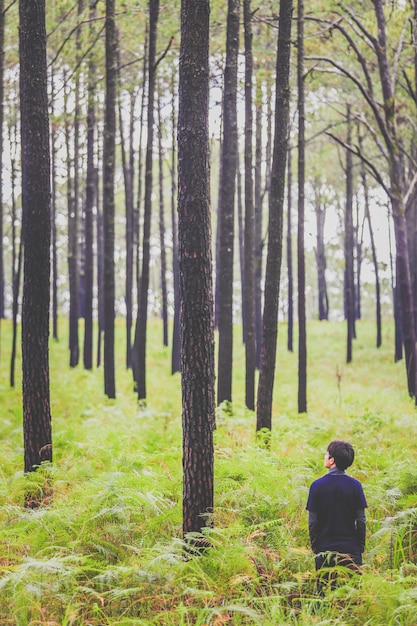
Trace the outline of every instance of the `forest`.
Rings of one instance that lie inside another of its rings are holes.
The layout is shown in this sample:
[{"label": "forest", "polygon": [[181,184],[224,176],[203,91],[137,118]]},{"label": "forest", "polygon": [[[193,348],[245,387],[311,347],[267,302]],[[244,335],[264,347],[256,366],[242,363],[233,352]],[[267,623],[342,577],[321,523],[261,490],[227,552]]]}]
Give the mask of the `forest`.
[{"label": "forest", "polygon": [[[415,607],[415,499],[417,480],[413,469],[416,390],[417,274],[417,164],[415,144],[417,93],[417,2],[402,0],[313,1],[183,0],[165,5],[158,0],[0,0],[0,283],[2,436],[0,616],[3,624],[314,624],[414,624]],[[338,587],[318,596],[305,512],[308,484],[323,471],[319,461],[331,438],[351,439],[358,453],[352,473],[363,482],[369,504],[367,546],[362,577],[340,571]]]}]

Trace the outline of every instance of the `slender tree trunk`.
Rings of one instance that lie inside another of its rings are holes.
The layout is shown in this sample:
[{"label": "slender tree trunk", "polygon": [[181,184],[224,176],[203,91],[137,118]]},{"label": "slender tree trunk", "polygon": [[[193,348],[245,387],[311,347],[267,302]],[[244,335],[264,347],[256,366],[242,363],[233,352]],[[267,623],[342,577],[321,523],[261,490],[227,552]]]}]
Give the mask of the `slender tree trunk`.
[{"label": "slender tree trunk", "polygon": [[[52,461],[52,436],[50,402],[49,359],[48,338],[49,332],[50,274],[50,163],[46,51],[45,1],[20,0],[19,7],[20,104],[21,118],[23,240],[24,244],[24,273],[22,319],[22,366],[23,400],[24,472],[34,471],[43,461]],[[36,501],[26,501],[27,506],[35,506],[40,503]]]},{"label": "slender tree trunk", "polygon": [[297,67],[298,101],[298,222],[297,235],[298,279],[298,311],[299,333],[299,347],[298,356],[299,360],[298,383],[298,412],[303,413],[307,411],[307,348],[306,325],[305,276],[305,252],[304,248],[305,214],[305,99],[304,76],[304,0],[298,0],[298,8],[297,23],[298,27],[297,40],[297,56],[298,60]]},{"label": "slender tree trunk", "polygon": [[178,193],[182,369],[183,477],[183,534],[200,532],[202,528],[210,524],[213,507],[214,457],[213,442],[213,431],[215,425],[214,378],[214,333],[210,214],[208,118],[209,110],[209,0],[204,0],[197,3],[192,0],[181,0],[181,33],[178,132]]},{"label": "slender tree trunk", "polygon": [[235,194],[237,157],[237,77],[239,42],[239,26],[240,0],[229,0],[228,5],[226,53],[223,100],[223,132],[219,214],[219,266],[217,270],[218,282],[218,326],[219,334],[217,403],[220,404],[225,401],[232,401],[233,326],[233,281]]},{"label": "slender tree trunk", "polygon": [[[52,336],[56,341],[58,338],[58,263],[57,240],[56,207],[57,209],[57,132],[56,125],[53,120],[51,127],[51,221],[51,236],[52,290]],[[52,66],[51,75],[51,113],[53,119],[55,114],[55,78]]]},{"label": "slender tree trunk", "polygon": [[136,327],[134,348],[136,364],[136,388],[139,400],[146,400],[146,343],[148,298],[150,254],[151,216],[152,208],[153,156],[154,112],[155,83],[156,71],[156,51],[157,27],[159,8],[159,0],[149,0],[149,47],[148,62],[149,66],[148,73],[148,109],[147,132],[147,143],[145,165],[145,188],[143,234],[142,255],[142,268],[140,284],[138,309]]},{"label": "slender tree trunk", "polygon": [[78,319],[79,299],[79,280],[78,265],[77,261],[78,257],[78,238],[76,214],[74,195],[73,159],[71,145],[71,129],[69,119],[69,101],[70,95],[67,80],[66,72],[64,72],[64,79],[66,83],[64,96],[65,118],[66,167],[67,173],[67,178],[66,182],[67,188],[68,235],[68,267],[69,289],[69,337],[70,367],[74,367],[78,364],[79,356]]},{"label": "slender tree trunk", "polygon": [[[126,315],[126,367],[129,368],[131,364],[131,358],[132,340],[131,340],[133,316],[133,270],[134,248],[134,213],[133,164],[132,151],[130,148],[134,131],[134,110],[135,96],[131,91],[130,96],[130,113],[129,134],[127,142],[124,135],[123,124],[122,106],[119,93],[119,127],[121,143],[121,151],[124,180],[126,224],[125,233],[126,259],[125,295]],[[126,143],[130,147],[126,151]],[[120,82],[120,70],[119,72],[119,84]]]},{"label": "slender tree trunk", "polygon": [[[352,344],[355,333],[354,329],[355,317],[355,307],[354,270],[354,264],[353,251],[354,245],[353,222],[353,186],[352,157],[351,152],[347,149],[346,156],[346,196],[345,219],[345,294],[346,311],[347,331],[347,353],[346,360],[349,364],[352,360]],[[351,141],[351,127],[350,106],[348,106],[347,113],[348,139],[347,140],[349,145]]]},{"label": "slender tree trunk", "polygon": [[16,254],[17,240],[17,230],[16,226],[17,222],[16,199],[16,162],[17,140],[17,117],[14,115],[14,125],[9,121],[9,141],[11,154],[10,159],[11,182],[12,226],[12,287],[13,291],[12,314],[12,324],[13,328],[12,339],[12,346],[10,368],[10,386],[15,387],[15,370],[17,346],[18,324],[19,300],[21,280],[22,258],[23,249],[22,240],[22,233],[20,228],[20,235],[18,245],[18,251]]},{"label": "slender tree trunk", "polygon": [[407,383],[409,394],[417,399],[416,388],[416,351],[413,307],[406,226],[403,186],[403,169],[401,159],[401,153],[396,133],[395,116],[395,101],[388,63],[387,52],[386,29],[383,0],[373,0],[378,29],[378,34],[375,49],[377,55],[384,105],[385,122],[386,128],[385,138],[389,157],[392,211],[397,252],[398,286],[400,299],[401,321],[405,355]]},{"label": "slender tree trunk", "polygon": [[255,348],[254,267],[254,208],[252,162],[253,115],[252,110],[252,83],[253,69],[251,7],[251,0],[244,0],[245,60],[245,221],[245,236],[244,240],[245,260],[245,343],[246,389],[245,398],[246,406],[251,410],[255,410]]},{"label": "slender tree trunk", "polygon": [[254,228],[254,295],[255,307],[254,311],[255,319],[255,363],[257,368],[259,368],[260,360],[262,329],[262,269],[263,247],[262,227],[263,221],[262,166],[262,138],[263,134],[262,119],[262,111],[263,107],[262,96],[262,83],[258,77],[256,88],[255,142],[255,165],[254,196],[255,212],[254,217],[255,221]]},{"label": "slender tree trunk", "polygon": [[103,153],[103,215],[104,237],[104,299],[104,392],[110,398],[115,398],[116,394],[115,375],[115,267],[114,260],[115,238],[115,211],[114,190],[116,117],[115,113],[116,99],[117,65],[117,39],[115,17],[115,0],[106,0],[106,96]]},{"label": "slender tree trunk", "polygon": [[380,282],[376,248],[374,235],[370,212],[369,193],[368,183],[364,164],[362,162],[361,167],[361,175],[364,194],[365,216],[368,223],[371,247],[371,251],[375,277],[375,287],[376,295],[375,293],[376,307],[376,326],[377,330],[376,339],[376,347],[379,348],[382,344],[382,327],[381,304]]},{"label": "slender tree trunk", "polygon": [[315,200],[315,205],[317,232],[317,240],[316,257],[318,280],[318,317],[320,321],[328,320],[329,309],[327,288],[326,273],[326,252],[324,240],[324,232],[326,213],[326,203],[322,200],[320,192],[317,192]]},{"label": "slender tree trunk", "polygon": [[162,130],[161,103],[159,94],[158,101],[158,144],[159,166],[159,228],[160,242],[161,264],[161,309],[163,325],[163,345],[168,347],[168,311],[167,280],[166,271],[167,273],[165,234],[165,218],[163,168],[163,153]]},{"label": "slender tree trunk", "polygon": [[257,430],[265,428],[271,430],[272,405],[275,371],[278,328],[278,311],[282,250],[283,216],[285,189],[285,176],[287,160],[288,145],[289,91],[289,73],[291,38],[292,0],[281,0],[280,6],[276,71],[275,128],[269,204],[268,246],[266,266],[261,360],[257,400]]},{"label": "slender tree trunk", "polygon": [[[143,133],[145,126],[145,119],[146,89],[149,72],[148,71],[148,59],[149,47],[148,43],[149,29],[148,21],[146,21],[143,62],[142,75],[142,89],[140,109],[139,128],[138,162],[137,185],[137,196],[134,231],[135,235],[136,267],[137,299],[139,303],[140,283],[140,275],[141,241],[140,233],[142,216],[141,216],[143,204],[142,205],[143,185]],[[137,364],[135,358],[135,349],[133,345],[132,349],[131,362],[134,381],[137,381]]]},{"label": "slender tree trunk", "polygon": [[[94,208],[96,204],[96,169],[94,156],[96,119],[95,118],[95,78],[96,68],[91,55],[88,63],[87,112],[87,167],[86,182],[85,227],[85,256],[84,275],[85,279],[84,298],[84,350],[83,354],[84,368],[91,371],[93,365],[93,292],[94,270],[93,238],[94,226]],[[90,0],[90,35],[92,39],[94,35],[95,0]]]},{"label": "slender tree trunk", "polygon": [[245,321],[246,317],[245,310],[245,262],[244,239],[244,229],[242,191],[242,179],[240,166],[239,151],[238,149],[237,162],[237,208],[238,230],[239,252],[241,291],[241,306],[242,328],[242,337],[243,343],[245,343],[246,331],[246,325]]},{"label": "slender tree trunk", "polygon": [[288,323],[287,346],[288,351],[293,351],[293,323],[294,318],[293,301],[293,293],[294,289],[293,284],[293,265],[292,242],[292,177],[291,154],[291,149],[289,146],[288,151],[288,162],[287,185],[287,234],[286,238],[287,246],[287,266],[288,288]]},{"label": "slender tree trunk", "polygon": [[171,368],[172,374],[179,372],[181,368],[180,355],[180,318],[179,295],[179,270],[178,247],[178,234],[176,210],[176,124],[175,101],[176,97],[175,90],[175,74],[172,70],[171,83],[171,122],[172,134],[171,141],[172,145],[171,150],[171,210],[173,261],[174,304],[174,313]]}]

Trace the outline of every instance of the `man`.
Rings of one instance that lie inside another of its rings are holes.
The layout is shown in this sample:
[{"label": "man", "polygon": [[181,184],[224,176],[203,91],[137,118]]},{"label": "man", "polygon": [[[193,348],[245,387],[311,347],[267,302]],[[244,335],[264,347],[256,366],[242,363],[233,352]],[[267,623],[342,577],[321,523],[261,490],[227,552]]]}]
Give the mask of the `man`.
[{"label": "man", "polygon": [[336,439],[330,443],[325,453],[324,466],[328,469],[328,473],[311,484],[306,508],[309,513],[309,530],[311,545],[315,555],[316,570],[320,569],[323,565],[329,567],[337,565],[342,565],[359,572],[362,564],[362,554],[365,548],[366,526],[365,508],[367,504],[361,483],[357,480],[345,474],[345,470],[350,467],[354,459],[354,450],[350,443]]}]

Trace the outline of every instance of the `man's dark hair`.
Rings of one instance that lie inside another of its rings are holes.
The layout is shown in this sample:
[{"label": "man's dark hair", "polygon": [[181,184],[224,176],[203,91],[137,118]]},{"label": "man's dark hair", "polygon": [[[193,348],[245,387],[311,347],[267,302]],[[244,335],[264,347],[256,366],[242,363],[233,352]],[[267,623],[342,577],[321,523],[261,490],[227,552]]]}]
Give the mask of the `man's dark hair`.
[{"label": "man's dark hair", "polygon": [[354,450],[351,444],[347,442],[340,440],[335,440],[330,443],[327,449],[330,457],[333,457],[336,465],[338,469],[343,471],[347,468],[352,465],[354,458]]}]

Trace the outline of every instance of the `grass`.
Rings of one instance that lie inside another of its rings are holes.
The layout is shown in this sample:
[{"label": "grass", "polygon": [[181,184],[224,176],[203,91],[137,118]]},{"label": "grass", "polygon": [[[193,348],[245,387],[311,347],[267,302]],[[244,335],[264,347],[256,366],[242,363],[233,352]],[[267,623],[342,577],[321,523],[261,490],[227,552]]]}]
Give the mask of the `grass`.
[{"label": "grass", "polygon": [[[406,392],[404,363],[393,363],[393,329],[386,323],[382,348],[376,351],[373,324],[359,322],[353,364],[345,365],[345,324],[311,322],[308,326],[308,414],[297,413],[297,355],[286,351],[286,326],[280,326],[271,446],[267,449],[255,436],[255,415],[244,408],[244,372],[235,368],[232,410],[218,409],[215,437],[215,527],[207,530],[212,547],[201,556],[184,557],[181,512],[182,487],[180,377],[170,375],[170,351],[163,347],[159,321],[151,322],[148,349],[148,403],[140,407],[133,392],[131,373],[125,370],[122,347],[117,355],[116,401],[104,398],[102,369],[87,373],[80,367],[69,370],[66,338],[51,344],[51,390],[54,463],[29,476],[23,475],[22,420],[20,381],[14,390],[8,387],[8,322],[2,322],[2,356],[0,364],[0,440],[0,625],[63,625],[190,625],[207,626],[261,624],[265,626],[326,624],[368,626],[416,624],[417,609],[417,530],[416,409]],[[369,506],[367,547],[363,577],[346,579],[341,571],[339,587],[320,596],[316,592],[316,577],[309,547],[305,503],[310,482],[323,473],[322,454],[331,438],[347,438],[354,444],[357,454],[351,473],[363,482]],[[34,511],[22,507],[26,490],[45,493],[51,484],[54,499]],[[245,363],[237,330],[235,345],[235,363]],[[124,346],[124,330],[119,325],[119,346]]]}]

